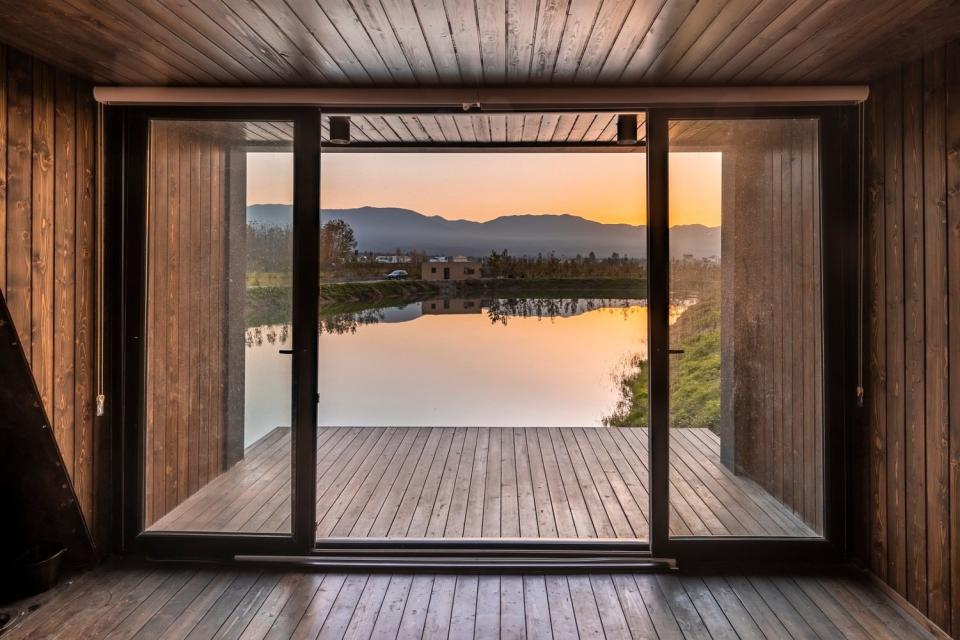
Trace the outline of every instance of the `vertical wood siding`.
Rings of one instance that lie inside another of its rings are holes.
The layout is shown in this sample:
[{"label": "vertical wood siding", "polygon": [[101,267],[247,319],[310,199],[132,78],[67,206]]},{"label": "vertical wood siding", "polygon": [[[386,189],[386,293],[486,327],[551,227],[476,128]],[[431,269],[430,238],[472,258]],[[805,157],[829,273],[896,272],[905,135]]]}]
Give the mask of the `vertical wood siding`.
[{"label": "vertical wood siding", "polygon": [[93,357],[94,154],[95,110],[90,87],[70,76],[4,45],[0,45],[0,288],[4,292],[62,454],[87,521],[99,540],[104,542],[108,513],[104,503],[99,502],[94,480],[109,463],[103,424],[94,418]]},{"label": "vertical wood siding", "polygon": [[866,309],[865,358],[867,365],[866,396],[862,427],[855,451],[863,455],[854,458],[855,503],[867,506],[855,521],[856,552],[867,567],[950,634],[960,635],[960,42],[954,42],[873,82],[866,110],[865,261]]},{"label": "vertical wood siding", "polygon": [[724,458],[796,513],[815,530],[822,531],[823,512],[821,332],[818,143],[814,121],[768,121],[730,124],[732,145],[723,149],[723,274],[724,302],[721,337],[723,353],[721,382],[726,403],[721,427]]},{"label": "vertical wood siding", "polygon": [[225,337],[224,333],[226,213],[227,205],[225,145],[177,122],[155,121],[151,126],[148,201],[148,303],[146,415],[146,524],[150,525],[216,477],[226,467],[221,426],[225,423]]}]

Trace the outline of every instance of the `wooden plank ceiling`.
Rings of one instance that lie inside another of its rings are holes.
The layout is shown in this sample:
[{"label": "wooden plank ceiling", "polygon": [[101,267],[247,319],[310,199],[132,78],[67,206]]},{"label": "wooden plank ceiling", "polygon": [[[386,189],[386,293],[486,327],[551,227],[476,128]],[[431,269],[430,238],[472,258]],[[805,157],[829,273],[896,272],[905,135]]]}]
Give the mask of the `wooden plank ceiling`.
[{"label": "wooden plank ceiling", "polygon": [[[351,141],[357,143],[382,146],[405,144],[429,144],[474,146],[493,145],[531,144],[554,146],[571,146],[586,143],[616,145],[616,113],[576,113],[512,114],[416,114],[391,115],[359,114],[351,116]],[[644,140],[644,115],[638,114],[638,139]],[[329,142],[328,118],[323,119],[322,143]]]},{"label": "wooden plank ceiling", "polygon": [[957,0],[563,0],[30,0],[0,0],[0,40],[98,83],[129,85],[330,86],[378,86],[695,84],[784,84],[862,81],[902,59],[960,34],[960,11]]}]

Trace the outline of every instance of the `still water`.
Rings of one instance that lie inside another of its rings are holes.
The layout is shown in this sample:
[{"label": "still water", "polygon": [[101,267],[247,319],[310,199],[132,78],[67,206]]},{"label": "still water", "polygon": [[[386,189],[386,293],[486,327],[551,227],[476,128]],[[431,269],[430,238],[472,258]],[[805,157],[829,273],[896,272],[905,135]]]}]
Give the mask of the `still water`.
[{"label": "still water", "polygon": [[[440,299],[323,318],[319,346],[319,426],[491,426],[536,427],[601,426],[602,419],[613,411],[619,398],[618,381],[635,354],[646,354],[647,310],[644,301],[619,299],[548,299],[486,300]],[[246,353],[246,444],[250,444],[275,427],[290,424],[290,357],[277,352],[289,346],[289,327],[273,325],[248,329]]]}]

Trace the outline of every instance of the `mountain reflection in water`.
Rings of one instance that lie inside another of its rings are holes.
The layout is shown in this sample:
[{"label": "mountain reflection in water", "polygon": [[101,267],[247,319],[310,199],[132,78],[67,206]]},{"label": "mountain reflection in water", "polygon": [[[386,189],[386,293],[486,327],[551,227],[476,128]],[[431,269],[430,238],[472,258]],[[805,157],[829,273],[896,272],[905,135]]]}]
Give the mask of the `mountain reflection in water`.
[{"label": "mountain reflection in water", "polygon": [[[635,299],[566,298],[507,298],[499,299],[433,299],[397,306],[326,315],[321,318],[319,352],[319,424],[323,426],[496,426],[525,427],[599,426],[619,401],[618,380],[636,354],[646,354],[646,300]],[[247,329],[246,394],[247,442],[252,442],[275,426],[290,423],[290,358],[277,352],[288,347],[292,332],[286,324]]]}]

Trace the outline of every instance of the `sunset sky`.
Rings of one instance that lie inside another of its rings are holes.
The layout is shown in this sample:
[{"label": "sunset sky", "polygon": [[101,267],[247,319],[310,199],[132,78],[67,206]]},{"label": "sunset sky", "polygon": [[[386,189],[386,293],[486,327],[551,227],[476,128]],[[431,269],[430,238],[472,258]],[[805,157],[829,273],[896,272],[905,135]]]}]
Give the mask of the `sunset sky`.
[{"label": "sunset sky", "polygon": [[[427,215],[439,215],[445,218],[483,221],[510,214],[568,213],[604,223],[644,224],[646,220],[645,153],[326,153],[321,158],[321,206],[326,209],[371,206],[408,208]],[[670,155],[671,225],[700,223],[711,227],[720,225],[720,153],[679,153]],[[292,158],[290,153],[253,153],[248,160],[248,204],[292,203]]]}]

